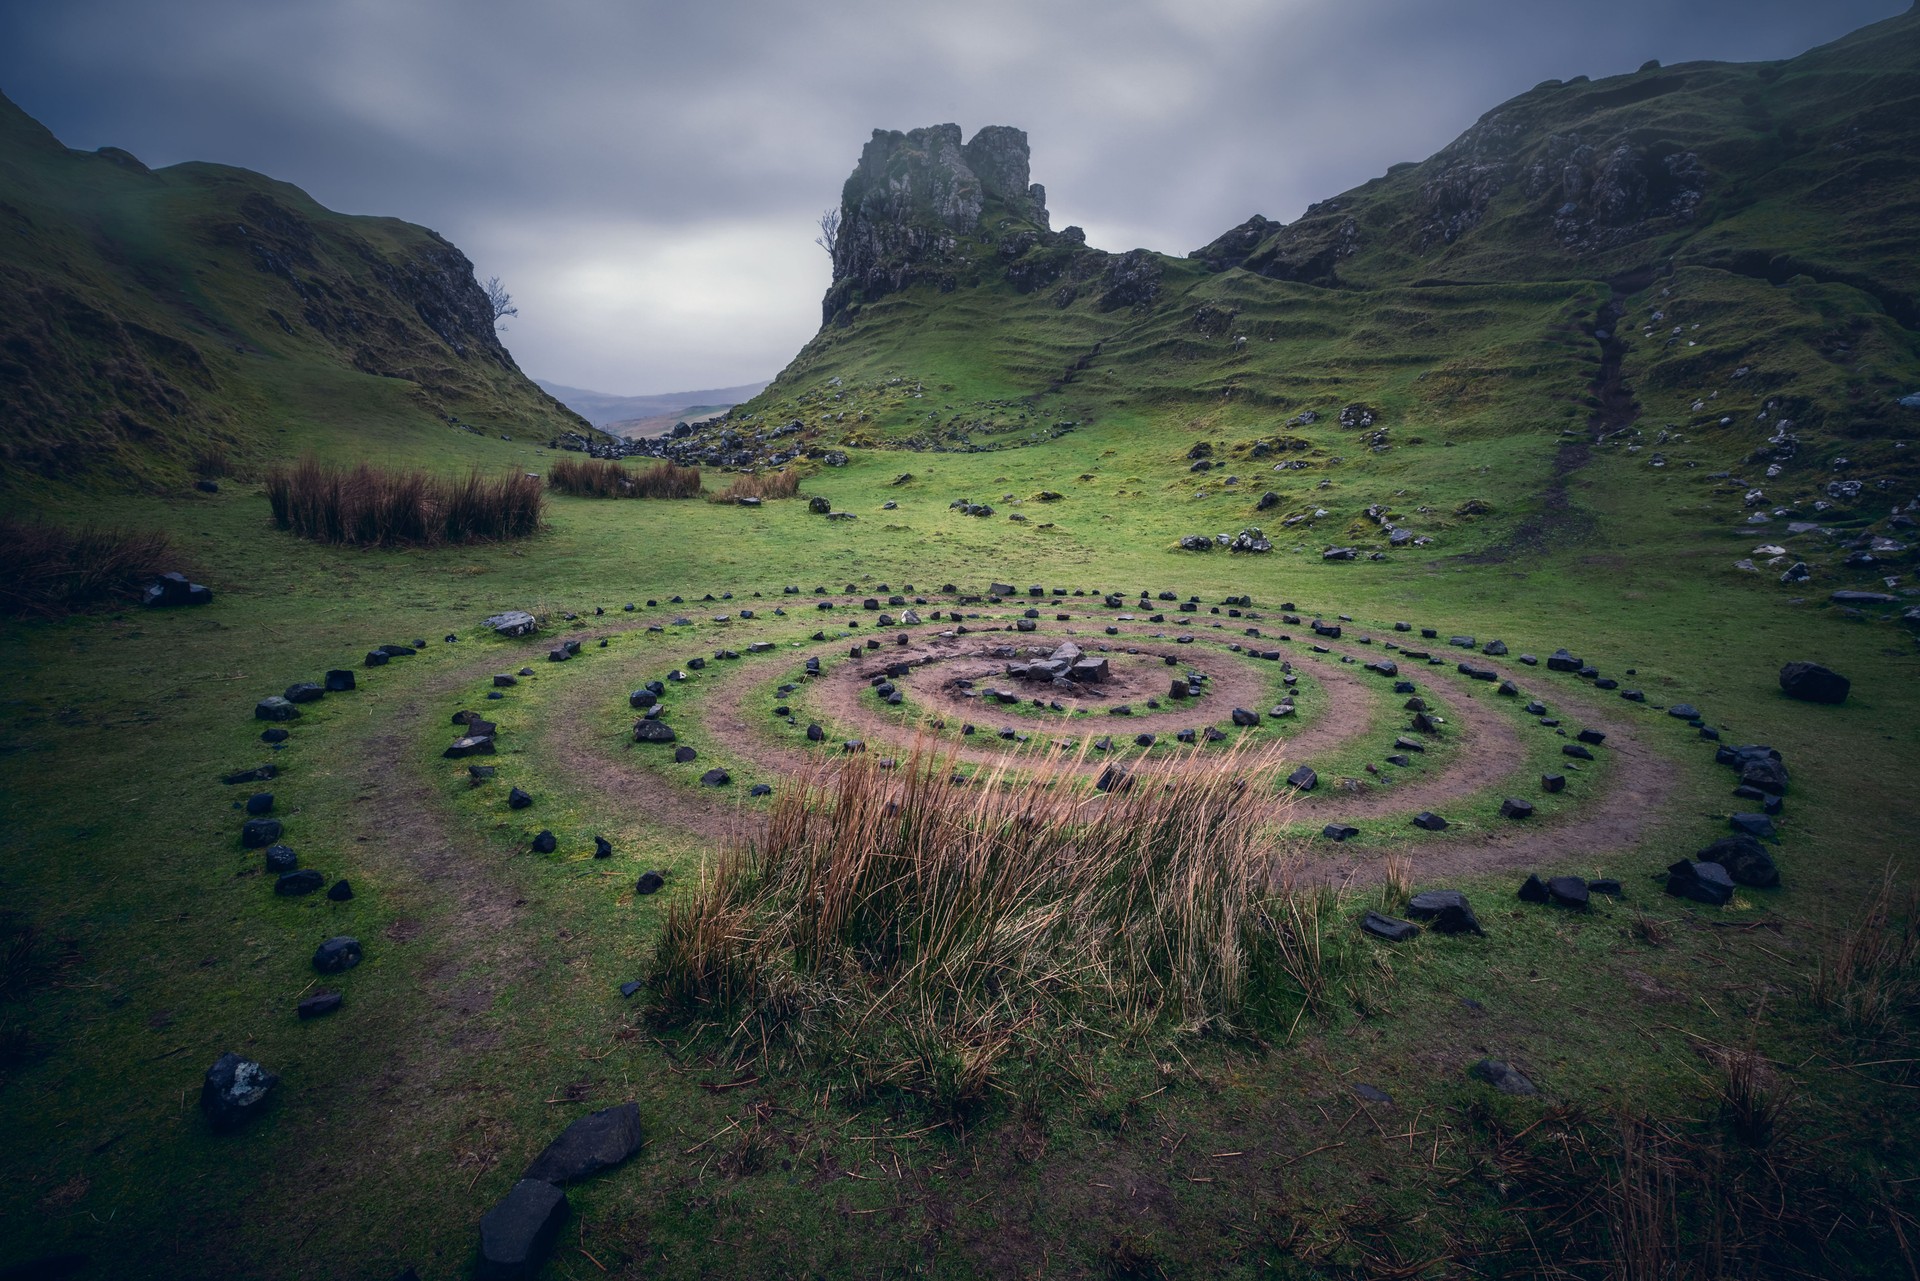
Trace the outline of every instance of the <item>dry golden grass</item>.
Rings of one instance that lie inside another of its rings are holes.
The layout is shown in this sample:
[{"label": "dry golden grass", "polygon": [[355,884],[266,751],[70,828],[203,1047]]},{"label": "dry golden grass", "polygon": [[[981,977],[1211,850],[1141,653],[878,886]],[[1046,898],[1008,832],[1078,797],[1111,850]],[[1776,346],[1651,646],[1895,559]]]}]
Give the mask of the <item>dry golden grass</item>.
[{"label": "dry golden grass", "polygon": [[49,617],[109,601],[135,599],[144,585],[162,573],[176,569],[173,546],[166,535],[156,532],[91,528],[69,529],[54,525],[0,520],[0,615]]},{"label": "dry golden grass", "polygon": [[364,546],[424,546],[509,539],[530,535],[541,527],[545,499],[538,480],[519,472],[488,479],[473,471],[463,478],[447,478],[420,471],[390,470],[361,464],[349,470],[327,466],[308,456],[290,468],[277,466],[266,474],[265,485],[275,526],[318,542]]},{"label": "dry golden grass", "polygon": [[663,461],[637,473],[617,461],[569,457],[554,460],[547,473],[548,486],[556,491],[579,497],[612,498],[653,498],[680,499],[697,497],[701,491],[701,472],[696,468],[682,467]]},{"label": "dry golden grass", "polygon": [[710,501],[717,503],[731,503],[743,498],[756,498],[764,501],[791,498],[798,495],[800,477],[796,471],[783,471],[773,472],[758,472],[736,476],[725,490],[711,496]]}]

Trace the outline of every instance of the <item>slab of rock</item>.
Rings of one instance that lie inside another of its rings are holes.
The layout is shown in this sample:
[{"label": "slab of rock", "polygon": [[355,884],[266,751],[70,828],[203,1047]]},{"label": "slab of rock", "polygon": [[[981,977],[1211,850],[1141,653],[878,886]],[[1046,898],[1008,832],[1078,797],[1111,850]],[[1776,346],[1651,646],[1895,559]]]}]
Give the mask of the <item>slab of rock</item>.
[{"label": "slab of rock", "polygon": [[1503,800],[1499,812],[1502,817],[1517,820],[1531,818],[1535,812],[1535,808],[1531,802],[1522,799],[1509,797]]},{"label": "slab of rock", "polygon": [[467,735],[455,740],[444,752],[443,757],[451,759],[460,759],[477,755],[492,755],[496,753],[495,741],[492,735]]},{"label": "slab of rock", "polygon": [[1490,1085],[1503,1094],[1518,1096],[1532,1096],[1538,1093],[1537,1087],[1524,1075],[1503,1060],[1483,1059],[1472,1065],[1468,1070],[1469,1075]]},{"label": "slab of rock", "polygon": [[570,1209],[564,1193],[552,1184],[541,1180],[522,1179],[481,1219],[479,1257],[475,1275],[481,1281],[528,1281],[535,1276],[551,1251]]},{"label": "slab of rock", "polygon": [[637,743],[662,744],[675,743],[677,736],[673,729],[658,719],[642,719],[635,722],[633,733],[633,741]]},{"label": "slab of rock", "polygon": [[523,1180],[537,1180],[552,1184],[576,1182],[618,1165],[639,1151],[646,1140],[636,1103],[630,1102],[591,1113],[574,1121],[535,1158],[522,1175]]},{"label": "slab of rock", "polygon": [[1438,831],[1445,830],[1448,825],[1445,819],[1440,816],[1427,811],[1422,811],[1413,818],[1412,822],[1414,826],[1430,831]]},{"label": "slab of rock", "polygon": [[1323,829],[1322,835],[1328,839],[1341,842],[1360,835],[1360,829],[1351,826],[1339,824],[1327,824]]},{"label": "slab of rock", "polygon": [[1362,918],[1361,927],[1363,931],[1390,942],[1402,942],[1414,938],[1419,932],[1419,927],[1411,922],[1392,917],[1369,909]]},{"label": "slab of rock", "polygon": [[538,621],[532,613],[519,610],[511,610],[490,616],[483,621],[483,625],[501,636],[518,637],[529,635],[538,629]]},{"label": "slab of rock", "polygon": [[1303,765],[1290,774],[1287,781],[1291,785],[1300,791],[1312,791],[1317,785],[1318,779],[1316,771],[1309,767]]},{"label": "slab of rock", "polygon": [[1766,814],[1736,813],[1730,817],[1730,825],[1735,831],[1751,837],[1760,838],[1770,838],[1778,835],[1775,826]]},{"label": "slab of rock", "polygon": [[1804,701],[1836,705],[1845,702],[1850,689],[1850,680],[1823,666],[1805,661],[1794,661],[1784,665],[1779,672],[1778,681],[1783,692],[1789,696]]},{"label": "slab of rock", "polygon": [[204,1075],[200,1106],[212,1129],[221,1132],[233,1132],[265,1110],[269,1095],[281,1079],[257,1062],[230,1051],[220,1056]]},{"label": "slab of rock", "polygon": [[720,787],[728,785],[731,781],[730,774],[724,769],[716,767],[708,770],[702,776],[700,781],[703,785],[711,787]]},{"label": "slab of rock", "polygon": [[356,689],[356,678],[353,671],[346,669],[330,669],[324,675],[324,687],[327,692],[348,692]]}]

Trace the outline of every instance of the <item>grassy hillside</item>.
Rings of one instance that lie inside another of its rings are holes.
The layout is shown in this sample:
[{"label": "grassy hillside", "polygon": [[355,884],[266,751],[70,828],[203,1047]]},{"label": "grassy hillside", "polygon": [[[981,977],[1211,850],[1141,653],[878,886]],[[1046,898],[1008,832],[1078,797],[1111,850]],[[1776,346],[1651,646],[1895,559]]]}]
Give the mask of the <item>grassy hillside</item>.
[{"label": "grassy hillside", "polygon": [[464,254],[432,232],[397,220],[335,215],[296,188],[247,171],[195,162],[152,171],[122,151],[72,152],[5,98],[0,100],[0,413],[0,455],[15,486],[42,476],[177,485],[196,461],[223,457],[236,468],[309,448],[352,454],[425,451],[458,457],[463,444],[506,437],[542,440],[586,425],[524,377],[495,337],[491,313]]}]

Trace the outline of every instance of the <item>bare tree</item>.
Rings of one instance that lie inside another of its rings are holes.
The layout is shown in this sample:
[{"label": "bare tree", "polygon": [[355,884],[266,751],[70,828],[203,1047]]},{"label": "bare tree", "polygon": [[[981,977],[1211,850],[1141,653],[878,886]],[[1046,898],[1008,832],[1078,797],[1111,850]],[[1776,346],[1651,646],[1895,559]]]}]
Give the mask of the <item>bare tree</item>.
[{"label": "bare tree", "polygon": [[815,243],[821,246],[831,257],[835,253],[841,222],[841,207],[833,206],[822,212],[818,220],[820,234],[816,236]]},{"label": "bare tree", "polygon": [[497,327],[504,318],[518,315],[517,307],[497,276],[493,276],[486,281],[483,288],[492,312],[492,319]]}]

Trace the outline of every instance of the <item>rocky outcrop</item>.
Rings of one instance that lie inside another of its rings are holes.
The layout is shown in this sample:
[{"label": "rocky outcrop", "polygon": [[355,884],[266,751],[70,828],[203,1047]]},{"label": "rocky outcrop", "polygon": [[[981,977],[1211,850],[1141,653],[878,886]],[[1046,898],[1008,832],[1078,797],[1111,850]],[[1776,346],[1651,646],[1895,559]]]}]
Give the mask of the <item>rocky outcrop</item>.
[{"label": "rocky outcrop", "polygon": [[823,320],[829,324],[849,306],[928,281],[952,289],[961,271],[973,263],[970,242],[982,233],[982,215],[994,204],[1013,219],[1033,225],[1034,244],[1049,236],[1044,187],[1030,182],[1030,154],[1025,131],[1005,126],[986,126],[963,144],[959,125],[945,124],[906,131],[876,130],[843,188],[839,227],[833,248],[834,279],[823,305]]}]

